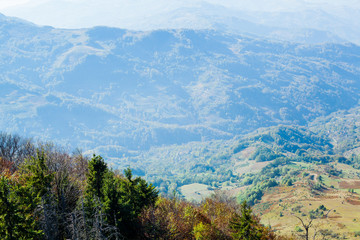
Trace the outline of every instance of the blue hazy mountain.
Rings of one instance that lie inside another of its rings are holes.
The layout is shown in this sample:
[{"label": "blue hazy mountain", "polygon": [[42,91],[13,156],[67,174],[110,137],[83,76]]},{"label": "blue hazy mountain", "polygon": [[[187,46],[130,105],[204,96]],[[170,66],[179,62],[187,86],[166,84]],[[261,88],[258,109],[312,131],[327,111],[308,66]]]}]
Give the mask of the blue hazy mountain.
[{"label": "blue hazy mountain", "polygon": [[262,37],[247,36],[212,30],[185,30],[131,31],[105,27],[97,27],[89,29],[70,30],[41,27],[17,19],[0,16],[0,129],[9,132],[15,132],[23,135],[55,140],[59,143],[88,150],[92,149],[108,156],[116,156],[131,150],[142,150],[157,146],[215,139],[226,139],[264,127],[282,124],[306,124],[317,117],[328,115],[339,110],[349,109],[358,106],[360,98],[360,47],[353,44],[322,44],[312,45],[268,40]]}]

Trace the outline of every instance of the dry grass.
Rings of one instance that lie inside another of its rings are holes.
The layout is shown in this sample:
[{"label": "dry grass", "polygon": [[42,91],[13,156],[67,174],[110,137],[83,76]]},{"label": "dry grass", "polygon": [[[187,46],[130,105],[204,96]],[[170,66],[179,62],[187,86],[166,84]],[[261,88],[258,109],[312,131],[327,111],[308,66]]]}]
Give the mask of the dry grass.
[{"label": "dry grass", "polygon": [[360,180],[345,180],[347,181],[343,181],[339,182],[339,188],[346,189],[360,189]]},{"label": "dry grass", "polygon": [[238,175],[241,175],[247,173],[254,172],[258,172],[260,171],[269,164],[273,162],[274,161],[261,162],[257,162],[254,160],[250,161],[249,159],[247,162],[248,164],[244,167],[237,167],[235,171]]},{"label": "dry grass", "polygon": [[[266,193],[259,204],[254,206],[254,210],[257,214],[261,215],[262,223],[266,225],[270,225],[278,234],[290,236],[298,236],[303,233],[295,232],[295,226],[301,226],[300,222],[295,216],[302,218],[305,222],[310,221],[309,216],[310,211],[315,211],[320,205],[324,205],[326,208],[325,214],[329,211],[328,215],[314,220],[314,224],[310,231],[310,236],[312,240],[315,232],[318,232],[316,239],[322,239],[318,230],[329,230],[340,236],[345,236],[349,239],[355,239],[354,232],[360,230],[360,197],[357,193],[352,193],[339,189],[327,189],[316,193],[304,182],[297,182],[294,186],[286,187],[277,187],[272,189],[270,193]],[[348,184],[354,188],[360,181],[354,180],[352,181],[341,179],[344,184]],[[265,211],[263,205],[269,206]]]},{"label": "dry grass", "polygon": [[193,183],[195,184],[190,184],[182,186],[180,189],[181,192],[184,196],[186,200],[191,201],[200,202],[207,197],[209,197],[215,191],[211,190],[210,186],[203,184]]}]

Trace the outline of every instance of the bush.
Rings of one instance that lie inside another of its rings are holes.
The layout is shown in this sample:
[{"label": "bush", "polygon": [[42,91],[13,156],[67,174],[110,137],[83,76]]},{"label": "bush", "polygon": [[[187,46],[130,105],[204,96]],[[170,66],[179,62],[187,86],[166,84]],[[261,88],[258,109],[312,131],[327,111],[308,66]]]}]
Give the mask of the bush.
[{"label": "bush", "polygon": [[303,172],[303,177],[305,177],[309,176],[309,173],[307,172]]},{"label": "bush", "polygon": [[318,208],[319,210],[326,211],[327,209],[324,205],[320,205]]},{"label": "bush", "polygon": [[303,232],[303,229],[301,227],[297,226],[295,228],[296,233],[297,232]]}]

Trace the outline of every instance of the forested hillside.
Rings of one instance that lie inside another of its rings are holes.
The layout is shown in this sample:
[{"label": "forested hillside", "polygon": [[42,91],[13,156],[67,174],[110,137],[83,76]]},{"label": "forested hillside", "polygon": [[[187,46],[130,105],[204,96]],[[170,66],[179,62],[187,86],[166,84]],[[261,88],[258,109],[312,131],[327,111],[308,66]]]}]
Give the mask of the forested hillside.
[{"label": "forested hillside", "polygon": [[[358,220],[357,207],[360,203],[360,160],[356,151],[358,145],[357,138],[344,138],[347,144],[339,144],[337,136],[347,129],[355,129],[350,123],[356,114],[355,110],[336,114],[345,123],[344,128],[338,127],[339,132],[323,135],[324,130],[340,122],[321,118],[311,124],[312,131],[305,127],[293,126],[280,126],[262,129],[242,137],[226,141],[216,141],[155,149],[136,159],[127,159],[134,169],[126,168],[124,173],[111,169],[99,155],[89,158],[77,150],[70,154],[62,148],[49,143],[36,143],[32,140],[1,132],[0,143],[1,156],[0,161],[1,182],[0,187],[0,210],[1,238],[12,239],[24,236],[28,239],[121,239],[240,239],[247,223],[259,237],[253,239],[300,238],[306,235],[320,239],[334,239],[351,238],[358,235]],[[312,222],[316,224],[305,233],[306,226]]]},{"label": "forested hillside", "polygon": [[71,30],[38,26],[21,20],[0,15],[0,238],[5,239],[274,239],[278,238],[353,239],[359,236],[360,174],[359,104],[360,98],[360,47],[350,43],[305,44],[272,40],[222,31],[185,29],[148,31],[134,31],[105,27]]},{"label": "forested hillside", "polygon": [[174,196],[170,198],[161,197],[153,185],[141,178],[133,176],[130,168],[125,169],[123,174],[109,168],[102,157],[94,155],[91,159],[85,157],[80,153],[69,154],[51,144],[34,144],[29,140],[1,132],[0,183],[0,238],[5,240],[24,239],[159,239],[278,239],[270,228],[263,226],[252,212],[250,207],[245,201],[240,205],[228,198],[220,195],[207,199],[200,206],[178,199]]},{"label": "forested hillside", "polygon": [[358,109],[354,108],[346,112],[338,112],[325,118],[321,117],[310,123],[309,126],[283,125],[267,128],[262,128],[243,136],[238,136],[230,140],[222,141],[194,142],[187,144],[153,148],[139,156],[124,158],[122,164],[131,164],[138,174],[152,180],[161,190],[170,193],[181,186],[193,183],[202,183],[216,188],[224,186],[239,187],[239,181],[247,171],[257,171],[273,161],[282,162],[294,161],[315,164],[323,164],[339,161],[345,161],[357,169],[359,163],[357,161],[359,142],[357,131],[358,119],[359,118]]},{"label": "forested hillside", "polygon": [[272,41],[266,39],[209,30],[163,30],[143,32],[104,27],[76,30],[55,29],[50,27],[41,27],[16,19],[0,16],[0,27],[2,34],[0,38],[0,93],[3,97],[0,103],[0,126],[1,130],[44,139],[55,140],[59,143],[77,146],[87,151],[93,150],[110,159],[119,159],[123,154],[131,156],[135,151],[146,150],[156,146],[183,144],[194,141],[229,140],[238,135],[251,132],[260,127],[275,126],[279,124],[297,124],[304,125],[318,117],[357,106],[359,100],[360,48],[353,44],[326,44],[312,45]]},{"label": "forested hillside", "polygon": [[[359,143],[357,128],[359,115],[358,108],[347,111],[341,111],[326,117],[321,117],[310,123],[307,127],[292,125],[282,125],[274,127],[259,129],[255,132],[226,141],[212,141],[199,143],[193,142],[188,144],[166,147],[154,148],[140,156],[127,159],[127,163],[132,165],[137,173],[152,181],[161,192],[169,194],[175,191],[186,199],[199,202],[217,191],[224,191],[227,195],[235,197],[241,202],[245,200],[254,207],[255,212],[264,216],[263,223],[272,225],[273,229],[291,235],[302,234],[301,223],[296,217],[313,220],[317,227],[311,230],[311,235],[317,234],[320,240],[322,235],[325,239],[340,238],[344,236],[351,238],[358,234],[358,221],[360,215],[354,213],[360,203],[360,172]],[[327,209],[322,211],[319,207]]]}]

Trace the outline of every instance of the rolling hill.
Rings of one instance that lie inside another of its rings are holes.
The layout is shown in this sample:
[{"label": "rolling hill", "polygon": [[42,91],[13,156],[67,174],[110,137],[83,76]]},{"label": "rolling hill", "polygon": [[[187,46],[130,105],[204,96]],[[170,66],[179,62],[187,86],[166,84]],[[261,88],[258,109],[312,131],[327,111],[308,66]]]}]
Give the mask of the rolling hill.
[{"label": "rolling hill", "polygon": [[61,144],[80,147],[86,151],[95,151],[113,159],[155,146],[189,143],[193,141],[222,140],[253,131],[260,127],[275,126],[279,124],[294,124],[305,125],[315,118],[357,106],[359,100],[360,48],[353,44],[327,44],[311,45],[272,41],[259,38],[208,30],[163,30],[144,32],[103,27],[75,30],[56,29],[49,27],[41,27],[17,19],[1,16],[0,87],[2,96],[0,126],[5,131],[46,139],[54,139]]},{"label": "rolling hill", "polygon": [[[199,201],[217,190],[224,190],[241,201],[245,199],[279,231],[289,234],[296,233],[296,224],[284,225],[295,214],[306,217],[316,214],[320,226],[331,225],[335,231],[328,234],[353,236],[359,216],[352,217],[351,213],[359,203],[359,153],[360,47],[350,43],[305,44],[271,40],[255,36],[234,34],[229,31],[179,29],[175,30],[135,31],[105,27],[72,30],[41,27],[21,20],[0,15],[0,130],[45,141],[50,140],[72,149],[79,147],[87,153],[95,152],[102,155],[115,168],[131,167],[136,175],[142,176],[155,184],[162,194],[177,194],[189,200]],[[324,218],[325,210],[336,209],[337,213],[332,212],[331,219]],[[335,205],[343,200],[343,206]]]}]

